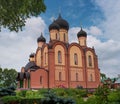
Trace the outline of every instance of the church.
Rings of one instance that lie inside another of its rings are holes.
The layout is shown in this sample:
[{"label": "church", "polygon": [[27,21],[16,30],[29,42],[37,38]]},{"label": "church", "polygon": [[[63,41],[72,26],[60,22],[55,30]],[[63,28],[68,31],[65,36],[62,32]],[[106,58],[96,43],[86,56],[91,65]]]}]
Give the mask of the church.
[{"label": "church", "polygon": [[17,80],[18,82],[18,88],[29,88],[33,89],[46,88],[57,88],[61,87],[68,88],[75,88],[79,87],[86,88],[97,88],[100,84],[100,71],[98,65],[98,59],[94,48],[91,48],[87,46],[87,34],[82,28],[77,32],[79,33],[75,34],[78,39],[78,42],[69,43],[68,30],[69,32],[69,23],[59,14],[58,18],[52,22],[49,26],[49,36],[50,38],[48,43],[46,43],[46,40],[42,33],[40,37],[39,36],[37,40],[38,46],[36,52],[29,55],[29,61],[26,65],[26,66],[21,68],[21,72],[18,72]]}]

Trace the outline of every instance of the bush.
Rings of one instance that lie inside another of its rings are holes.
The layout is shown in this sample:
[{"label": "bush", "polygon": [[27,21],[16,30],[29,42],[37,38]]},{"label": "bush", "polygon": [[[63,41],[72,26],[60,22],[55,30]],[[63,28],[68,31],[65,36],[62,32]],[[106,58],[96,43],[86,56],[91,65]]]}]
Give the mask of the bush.
[{"label": "bush", "polygon": [[41,104],[41,99],[39,98],[23,98],[20,103],[21,104]]},{"label": "bush", "polygon": [[52,91],[58,96],[63,97],[69,96],[68,95],[66,92],[67,89],[60,88],[56,88],[51,90]]},{"label": "bush", "polygon": [[18,104],[21,100],[21,98],[16,96],[5,96],[0,99],[4,102],[2,103],[9,104]]},{"label": "bush", "polygon": [[21,91],[16,91],[16,96],[22,97],[26,97],[26,94],[27,90],[19,90]]},{"label": "bush", "polygon": [[11,95],[14,95],[12,96],[16,95],[15,91],[15,87],[11,86],[10,87],[4,88],[0,88],[0,97]]},{"label": "bush", "polygon": [[89,97],[85,103],[86,104],[97,104],[96,100],[96,96],[92,96],[90,97]]},{"label": "bush", "polygon": [[69,98],[63,98],[58,96],[53,92],[49,91],[45,94],[45,98],[43,99],[42,100],[42,104],[75,104],[75,101],[73,99]]},{"label": "bush", "polygon": [[120,103],[120,90],[119,89],[115,91],[112,91],[108,96],[108,101],[112,104],[116,103],[117,104],[119,101]]}]

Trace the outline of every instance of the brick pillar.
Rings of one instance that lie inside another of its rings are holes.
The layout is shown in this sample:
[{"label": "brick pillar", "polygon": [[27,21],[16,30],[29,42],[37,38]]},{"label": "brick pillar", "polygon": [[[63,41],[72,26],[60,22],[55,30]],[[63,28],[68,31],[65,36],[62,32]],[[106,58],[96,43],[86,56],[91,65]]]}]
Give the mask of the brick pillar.
[{"label": "brick pillar", "polygon": [[49,79],[48,77],[49,81],[49,88],[54,88],[55,86],[55,57],[54,59],[55,55],[54,57],[54,51],[51,49],[49,49],[48,52],[48,65],[49,75]]}]

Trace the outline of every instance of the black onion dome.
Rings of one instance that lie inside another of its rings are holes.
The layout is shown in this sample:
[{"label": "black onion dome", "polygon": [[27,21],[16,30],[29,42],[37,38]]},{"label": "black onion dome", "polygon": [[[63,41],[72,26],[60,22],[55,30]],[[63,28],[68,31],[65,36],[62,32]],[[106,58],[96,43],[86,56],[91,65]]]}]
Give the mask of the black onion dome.
[{"label": "black onion dome", "polygon": [[67,21],[62,18],[60,14],[59,15],[59,16],[55,22],[61,27],[59,28],[62,28],[68,30],[69,29],[69,25]]},{"label": "black onion dome", "polygon": [[87,37],[87,33],[86,32],[82,30],[82,27],[81,29],[77,34],[78,39],[80,37]]},{"label": "black onion dome", "polygon": [[33,58],[35,55],[35,53],[32,53],[28,56],[31,58]]},{"label": "black onion dome", "polygon": [[50,24],[49,29],[49,31],[53,29],[55,29],[59,30],[60,27],[59,26],[54,20],[52,24]]},{"label": "black onion dome", "polygon": [[38,37],[37,42],[46,42],[46,39],[43,37],[42,32],[40,37]]}]

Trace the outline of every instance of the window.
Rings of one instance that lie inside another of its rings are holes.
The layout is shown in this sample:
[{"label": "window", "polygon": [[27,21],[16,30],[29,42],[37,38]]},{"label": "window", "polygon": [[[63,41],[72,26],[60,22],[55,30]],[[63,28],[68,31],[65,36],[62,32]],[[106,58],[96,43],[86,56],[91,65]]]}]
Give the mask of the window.
[{"label": "window", "polygon": [[56,40],[60,40],[59,34],[57,32],[56,35]]},{"label": "window", "polygon": [[46,63],[46,55],[47,55],[45,51],[45,65]]},{"label": "window", "polygon": [[40,84],[42,84],[42,80],[43,80],[42,76],[40,76]]},{"label": "window", "polygon": [[90,76],[90,81],[93,81],[93,77],[91,73]]},{"label": "window", "polygon": [[77,65],[78,65],[78,57],[76,52],[74,55],[74,64]]},{"label": "window", "polygon": [[62,61],[61,51],[58,51],[58,63],[61,63]]},{"label": "window", "polygon": [[86,40],[84,40],[84,45],[86,45]]},{"label": "window", "polygon": [[78,73],[76,73],[76,81],[78,81]]},{"label": "window", "polygon": [[59,72],[59,81],[63,80],[62,79],[62,74],[63,73]]},{"label": "window", "polygon": [[92,58],[89,54],[88,59],[89,66],[92,66]]},{"label": "window", "polygon": [[56,39],[58,39],[58,36],[56,32]]},{"label": "window", "polygon": [[64,41],[66,41],[66,38],[64,33]]}]

